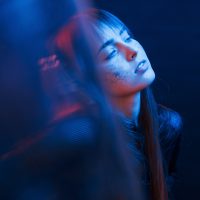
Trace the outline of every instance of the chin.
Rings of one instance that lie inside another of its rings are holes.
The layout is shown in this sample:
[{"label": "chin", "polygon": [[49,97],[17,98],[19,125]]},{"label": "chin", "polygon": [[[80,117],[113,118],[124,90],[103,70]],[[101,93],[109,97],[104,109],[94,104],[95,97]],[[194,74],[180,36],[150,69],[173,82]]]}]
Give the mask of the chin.
[{"label": "chin", "polygon": [[149,77],[148,81],[147,79],[148,85],[152,84],[152,83],[155,79],[155,73],[154,73],[150,76],[152,77]]},{"label": "chin", "polygon": [[151,84],[155,79],[155,73],[152,68],[146,72],[143,76],[144,80],[144,84],[145,83],[145,81],[147,86]]},{"label": "chin", "polygon": [[137,86],[135,85],[133,85],[133,89],[135,92],[139,92],[144,89],[148,87],[152,84],[155,79],[155,73],[154,73],[150,76],[146,77],[142,80],[141,81]]}]

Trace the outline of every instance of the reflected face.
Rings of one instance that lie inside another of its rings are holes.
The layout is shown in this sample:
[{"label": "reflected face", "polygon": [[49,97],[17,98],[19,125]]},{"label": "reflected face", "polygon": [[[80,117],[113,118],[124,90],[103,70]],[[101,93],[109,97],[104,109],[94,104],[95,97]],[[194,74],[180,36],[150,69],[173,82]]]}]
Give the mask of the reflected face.
[{"label": "reflected face", "polygon": [[102,71],[103,83],[105,83],[105,87],[109,94],[113,96],[121,96],[130,95],[136,93],[140,91],[151,84],[155,78],[155,74],[152,68],[149,60],[142,46],[133,38],[131,36],[125,28],[117,29],[119,28],[111,28],[106,25],[101,25],[101,27],[98,31],[100,38],[98,44],[98,58],[99,58]]}]

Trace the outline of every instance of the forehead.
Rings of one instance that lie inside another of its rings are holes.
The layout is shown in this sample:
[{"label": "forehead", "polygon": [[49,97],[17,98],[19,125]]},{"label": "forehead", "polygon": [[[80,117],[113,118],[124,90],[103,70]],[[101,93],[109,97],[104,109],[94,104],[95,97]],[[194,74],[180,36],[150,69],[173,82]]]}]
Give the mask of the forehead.
[{"label": "forehead", "polygon": [[120,35],[122,31],[123,29],[124,31],[124,27],[122,26],[114,26],[116,27],[108,25],[107,24],[99,23],[95,28],[97,32],[98,36],[100,40],[99,42],[103,43],[107,41],[108,40],[112,39],[116,39],[121,36]]}]

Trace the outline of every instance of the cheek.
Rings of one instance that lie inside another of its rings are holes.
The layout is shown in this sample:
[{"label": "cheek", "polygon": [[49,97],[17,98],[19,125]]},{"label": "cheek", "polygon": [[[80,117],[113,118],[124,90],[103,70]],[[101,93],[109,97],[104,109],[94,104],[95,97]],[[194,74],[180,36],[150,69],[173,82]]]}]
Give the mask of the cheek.
[{"label": "cheek", "polygon": [[115,90],[115,88],[120,86],[123,81],[122,80],[124,79],[121,71],[118,67],[115,66],[117,65],[110,65],[112,64],[104,66],[101,69],[101,79],[104,86],[106,90],[110,93],[112,93],[113,90]]},{"label": "cheek", "polygon": [[108,94],[116,96],[122,96],[127,94],[133,91],[134,87],[134,86],[127,81],[128,80],[127,75],[124,74],[119,71],[111,72],[113,71],[107,71],[102,75],[102,79],[105,90],[109,93]]},{"label": "cheek", "polygon": [[117,56],[117,57],[113,59],[103,66],[104,75],[108,81],[111,80],[113,82],[120,80],[124,81],[127,80],[127,79],[131,72],[130,66],[119,57],[121,56]]}]

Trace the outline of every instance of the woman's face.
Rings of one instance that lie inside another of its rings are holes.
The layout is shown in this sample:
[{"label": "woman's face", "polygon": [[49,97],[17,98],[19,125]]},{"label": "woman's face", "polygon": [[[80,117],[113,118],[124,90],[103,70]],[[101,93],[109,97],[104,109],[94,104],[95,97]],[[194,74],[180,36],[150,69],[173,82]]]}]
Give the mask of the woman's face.
[{"label": "woman's face", "polygon": [[98,56],[100,63],[102,75],[102,80],[105,85],[106,89],[110,95],[115,96],[121,96],[130,95],[139,92],[150,84],[151,84],[155,77],[155,74],[152,68],[148,58],[142,46],[133,38],[129,35],[128,31],[124,28],[121,29],[117,28],[112,29],[105,25],[101,25],[101,27],[98,31],[100,39],[97,45],[98,47]]}]

